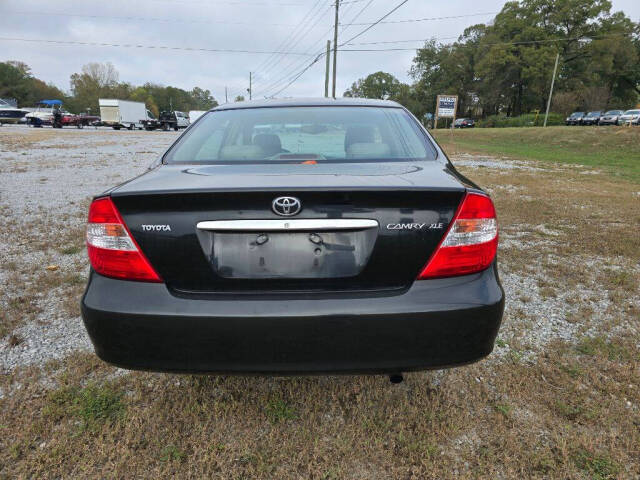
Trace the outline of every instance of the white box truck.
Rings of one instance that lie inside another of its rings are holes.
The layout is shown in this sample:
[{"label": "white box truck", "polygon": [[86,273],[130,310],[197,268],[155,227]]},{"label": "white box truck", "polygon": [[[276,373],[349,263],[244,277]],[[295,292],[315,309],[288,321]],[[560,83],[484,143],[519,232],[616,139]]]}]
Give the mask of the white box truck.
[{"label": "white box truck", "polygon": [[147,120],[147,110],[145,104],[146,103],[114,99],[99,99],[99,103],[101,120],[104,125],[111,126],[115,129],[126,128],[130,130],[137,128],[141,129],[143,126],[143,122]]}]

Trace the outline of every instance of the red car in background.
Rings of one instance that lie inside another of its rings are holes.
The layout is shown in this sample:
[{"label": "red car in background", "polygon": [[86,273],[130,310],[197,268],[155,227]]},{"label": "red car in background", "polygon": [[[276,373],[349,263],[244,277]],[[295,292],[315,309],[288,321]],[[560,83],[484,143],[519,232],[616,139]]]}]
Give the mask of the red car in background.
[{"label": "red car in background", "polygon": [[62,112],[60,123],[54,122],[53,127],[56,128],[61,128],[67,126],[74,126],[78,128],[84,128],[84,126],[90,125],[100,120],[101,117],[84,114],[74,114],[67,112]]}]

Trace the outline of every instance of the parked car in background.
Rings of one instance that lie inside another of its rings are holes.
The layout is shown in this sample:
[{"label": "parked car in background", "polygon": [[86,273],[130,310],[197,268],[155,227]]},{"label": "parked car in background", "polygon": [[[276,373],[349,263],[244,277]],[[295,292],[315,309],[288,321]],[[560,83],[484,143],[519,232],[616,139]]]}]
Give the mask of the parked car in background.
[{"label": "parked car in background", "polygon": [[407,371],[468,364],[491,353],[503,315],[504,298],[497,267],[498,225],[494,206],[488,194],[458,172],[430,135],[406,109],[392,101],[345,98],[240,102],[223,105],[204,115],[144,174],[96,196],[90,206],[86,238],[91,271],[82,302],[82,316],[99,358],[125,368],[163,371],[278,374],[286,373],[359,372],[397,374]]},{"label": "parked car in background", "polygon": [[181,128],[185,128],[189,126],[189,117],[186,113],[178,111],[161,111],[158,119],[154,118],[151,112],[147,111],[148,118],[144,123],[144,128],[147,130],[152,130],[161,129],[165,131],[172,129],[176,131]]},{"label": "parked car in background", "polygon": [[459,118],[455,120],[454,124],[454,128],[471,128],[475,127],[475,123],[473,119],[469,118]]},{"label": "parked car in background", "polygon": [[565,121],[566,125],[580,125],[582,119],[585,115],[585,113],[583,112],[575,112],[565,119],[567,120]]},{"label": "parked car in background", "polygon": [[162,111],[159,117],[159,121],[162,129],[166,131],[166,130],[173,129],[177,131],[181,128],[185,128],[189,126],[189,118],[187,114],[183,112],[179,111]]},{"label": "parked car in background", "polygon": [[74,126],[80,129],[85,126],[92,125],[96,122],[100,121],[100,117],[86,114],[73,114],[65,111],[62,115],[59,127],[70,126]]},{"label": "parked car in background", "polygon": [[618,119],[619,125],[629,124],[636,125],[640,125],[640,109],[631,109],[633,110],[628,110],[623,113]]},{"label": "parked car in background", "polygon": [[586,114],[581,120],[581,124],[584,125],[598,125],[602,112],[600,111],[591,111]]},{"label": "parked car in background", "polygon": [[623,114],[623,110],[609,110],[604,113],[600,118],[599,125],[618,125],[619,117]]}]

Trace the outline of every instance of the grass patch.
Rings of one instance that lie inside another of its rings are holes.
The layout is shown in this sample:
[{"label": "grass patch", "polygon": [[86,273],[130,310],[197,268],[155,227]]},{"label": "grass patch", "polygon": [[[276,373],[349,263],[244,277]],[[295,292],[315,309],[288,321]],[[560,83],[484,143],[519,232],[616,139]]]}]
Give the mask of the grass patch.
[{"label": "grass patch", "polygon": [[447,153],[453,154],[462,152],[487,154],[524,159],[548,161],[569,164],[580,164],[604,169],[612,175],[640,183],[640,128],[616,127],[571,127],[558,126],[543,128],[460,129],[455,131],[445,130],[432,131]]},{"label": "grass patch", "polygon": [[164,462],[173,461],[182,462],[186,458],[187,454],[174,445],[171,444],[164,447],[161,451],[159,459]]},{"label": "grass patch", "polygon": [[59,250],[61,254],[68,255],[73,255],[79,253],[83,250],[83,246],[74,245],[70,245],[72,246],[67,246],[62,248]]},{"label": "grass patch", "polygon": [[617,464],[606,455],[600,455],[594,454],[585,449],[580,449],[573,455],[573,459],[576,465],[582,470],[589,474],[593,480],[607,480],[616,478],[620,470]]},{"label": "grass patch", "polygon": [[495,411],[501,414],[506,418],[509,418],[511,413],[512,407],[509,405],[505,403],[498,403],[500,404],[496,404],[492,407],[496,410]]},{"label": "grass patch", "polygon": [[265,412],[270,421],[275,424],[284,421],[297,419],[296,413],[293,407],[286,403],[283,399],[280,398],[270,399],[265,408]]},{"label": "grass patch", "polygon": [[123,401],[123,394],[108,383],[100,385],[96,383],[91,383],[84,387],[66,387],[50,392],[48,396],[48,403],[45,407],[43,413],[56,419],[71,418],[76,418],[82,421],[82,427],[92,429],[105,422],[113,422],[124,417],[126,407]]},{"label": "grass patch", "polygon": [[582,337],[575,349],[581,354],[589,356],[599,355],[611,361],[623,361],[631,359],[632,354],[626,346],[617,341],[612,341],[600,336],[594,337]]}]

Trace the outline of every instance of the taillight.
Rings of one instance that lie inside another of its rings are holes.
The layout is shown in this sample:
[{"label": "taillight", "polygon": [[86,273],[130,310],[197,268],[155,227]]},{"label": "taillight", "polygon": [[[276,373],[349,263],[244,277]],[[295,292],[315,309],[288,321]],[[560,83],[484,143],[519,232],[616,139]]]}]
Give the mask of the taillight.
[{"label": "taillight", "polygon": [[467,193],[454,217],[444,238],[418,277],[420,279],[455,276],[468,274],[484,270],[491,265],[496,255],[498,242],[498,227],[494,205],[488,196],[476,193]]},{"label": "taillight", "polygon": [[163,282],[142,252],[130,233],[124,221],[110,198],[105,197],[93,201],[90,207],[86,236],[88,255],[93,269],[98,273],[105,276],[121,279],[154,282]]}]

